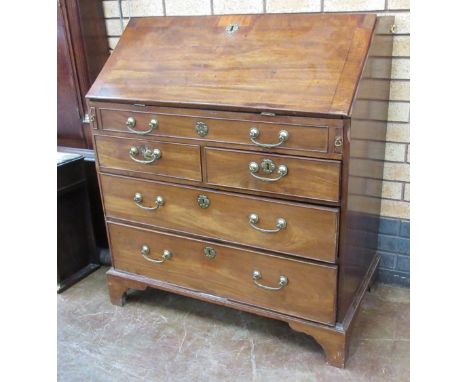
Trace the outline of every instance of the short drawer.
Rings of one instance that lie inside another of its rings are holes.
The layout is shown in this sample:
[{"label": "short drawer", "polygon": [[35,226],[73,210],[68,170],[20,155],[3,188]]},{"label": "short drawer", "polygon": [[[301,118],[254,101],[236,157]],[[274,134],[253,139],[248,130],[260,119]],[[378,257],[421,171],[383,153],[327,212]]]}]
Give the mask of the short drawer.
[{"label": "short drawer", "polygon": [[155,141],[150,142],[145,140],[121,138],[97,135],[95,138],[95,144],[100,168],[123,170],[151,174],[198,181],[202,180],[201,174],[200,151],[199,146]]},{"label": "short drawer", "polygon": [[340,171],[340,162],[336,161],[303,158],[241,151],[210,148],[205,148],[207,183],[227,187],[260,191],[290,196],[335,202],[339,201]]},{"label": "short drawer", "polygon": [[337,272],[336,266],[318,264],[310,262],[295,260],[260,252],[243,250],[234,247],[203,241],[111,223],[108,224],[114,267],[120,270],[156,279],[183,287],[229,299],[250,304],[287,314],[332,325],[335,323],[336,286]]},{"label": "short drawer", "polygon": [[191,187],[101,174],[101,185],[106,216],[160,227],[255,247],[333,263],[336,258],[338,229],[338,210],[334,208],[326,208],[305,204],[275,201],[271,199],[244,196],[232,193],[211,191]]},{"label": "short drawer", "polygon": [[140,135],[184,138],[244,145],[250,149],[271,149],[294,150],[327,153],[329,149],[329,134],[335,136],[334,126],[331,134],[328,126],[323,124],[322,120],[318,120],[314,125],[299,125],[291,123],[260,122],[253,120],[238,120],[223,118],[214,118],[143,111],[125,110],[100,109],[102,130],[123,132]]}]

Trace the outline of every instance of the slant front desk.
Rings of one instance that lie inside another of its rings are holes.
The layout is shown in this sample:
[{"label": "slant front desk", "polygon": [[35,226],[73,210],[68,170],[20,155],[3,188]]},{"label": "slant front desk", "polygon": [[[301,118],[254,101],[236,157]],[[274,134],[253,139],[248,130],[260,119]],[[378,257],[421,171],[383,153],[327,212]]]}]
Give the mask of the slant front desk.
[{"label": "slant front desk", "polygon": [[378,265],[376,245],[385,141],[390,67],[381,57],[391,56],[393,17],[378,18],[371,14],[274,14],[249,15],[133,18],[87,96],[97,164],[113,264],[107,275],[111,302],[122,306],[127,289],[157,288],[287,322],[292,329],[312,335],[323,348],[329,364],[344,367],[352,324]]}]

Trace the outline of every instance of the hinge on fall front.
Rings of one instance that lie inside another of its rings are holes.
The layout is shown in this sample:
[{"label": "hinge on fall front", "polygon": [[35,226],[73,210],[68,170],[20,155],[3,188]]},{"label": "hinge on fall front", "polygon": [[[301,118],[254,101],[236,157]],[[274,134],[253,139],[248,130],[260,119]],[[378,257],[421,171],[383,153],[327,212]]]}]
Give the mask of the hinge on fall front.
[{"label": "hinge on fall front", "polygon": [[88,123],[90,124],[92,128],[96,129],[97,128],[97,124],[95,123],[96,119],[96,111],[95,107],[90,107],[89,112],[84,115],[83,121],[84,123]]}]

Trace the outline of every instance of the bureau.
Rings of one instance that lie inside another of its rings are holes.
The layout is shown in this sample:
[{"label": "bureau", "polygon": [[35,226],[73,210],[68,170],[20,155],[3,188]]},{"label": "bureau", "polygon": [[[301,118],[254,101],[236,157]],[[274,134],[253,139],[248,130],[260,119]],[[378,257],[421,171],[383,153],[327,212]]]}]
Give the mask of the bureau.
[{"label": "bureau", "polygon": [[323,347],[328,363],[344,368],[351,331],[361,302],[374,279],[379,259],[376,248],[379,218],[391,61],[393,18],[367,14],[276,14],[268,15],[243,15],[135,18],[130,21],[117,46],[87,95],[96,161],[112,258],[112,268],[106,273],[111,303],[123,305],[127,289],[157,288],[287,322],[292,329],[311,335]]}]

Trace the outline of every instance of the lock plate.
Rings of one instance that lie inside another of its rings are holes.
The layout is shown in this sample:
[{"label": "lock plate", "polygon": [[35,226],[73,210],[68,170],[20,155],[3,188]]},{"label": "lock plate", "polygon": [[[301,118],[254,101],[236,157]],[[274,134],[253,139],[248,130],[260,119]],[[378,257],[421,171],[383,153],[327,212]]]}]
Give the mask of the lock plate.
[{"label": "lock plate", "polygon": [[205,247],[204,250],[204,255],[210,260],[214,259],[216,256],[216,252],[214,248],[210,247]]},{"label": "lock plate", "polygon": [[208,133],[208,127],[206,123],[199,121],[195,123],[195,129],[198,135],[202,137],[206,136]]},{"label": "lock plate", "polygon": [[231,23],[226,26],[225,30],[228,34],[232,34],[238,31],[239,29],[239,24],[235,23]]},{"label": "lock plate", "polygon": [[199,195],[197,199],[198,204],[201,208],[205,209],[209,207],[210,203],[210,202],[209,198],[205,195]]},{"label": "lock plate", "polygon": [[268,159],[265,159],[261,162],[260,166],[262,170],[265,174],[271,174],[275,170],[276,166],[272,160]]}]

